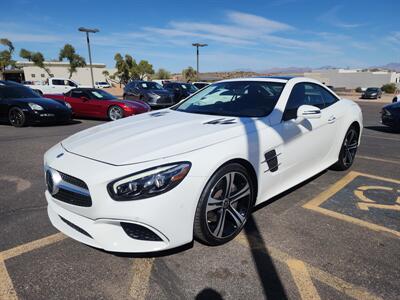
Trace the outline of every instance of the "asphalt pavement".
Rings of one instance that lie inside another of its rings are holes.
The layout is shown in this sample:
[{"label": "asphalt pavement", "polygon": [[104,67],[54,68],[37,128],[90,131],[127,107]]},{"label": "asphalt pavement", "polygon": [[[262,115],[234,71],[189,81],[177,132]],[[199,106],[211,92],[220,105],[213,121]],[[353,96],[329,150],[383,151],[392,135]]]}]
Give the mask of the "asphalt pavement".
[{"label": "asphalt pavement", "polygon": [[220,247],[209,247],[196,242],[172,251],[151,255],[142,255],[110,253],[89,247],[64,236],[51,226],[47,216],[42,165],[44,152],[59,141],[76,132],[103,122],[95,120],[79,120],[69,125],[14,128],[8,125],[0,125],[0,299],[239,299],[398,299],[400,294],[400,135],[379,124],[381,103],[363,101],[359,103],[363,111],[365,128],[355,164],[348,172],[325,171],[297,187],[257,208],[242,233],[233,241]]}]

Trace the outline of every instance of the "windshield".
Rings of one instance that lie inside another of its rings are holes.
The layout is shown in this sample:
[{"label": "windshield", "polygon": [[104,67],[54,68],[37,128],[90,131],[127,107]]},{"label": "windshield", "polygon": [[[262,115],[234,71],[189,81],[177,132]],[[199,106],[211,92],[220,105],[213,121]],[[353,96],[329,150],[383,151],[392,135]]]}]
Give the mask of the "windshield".
[{"label": "windshield", "polygon": [[378,88],[367,88],[367,90],[365,91],[370,92],[377,92],[378,90]]},{"label": "windshield", "polygon": [[10,98],[14,99],[25,98],[42,98],[38,94],[29,88],[23,87],[19,87],[15,86],[17,87],[0,87],[0,98],[4,98],[6,99]]},{"label": "windshield", "polygon": [[190,93],[194,93],[198,90],[194,85],[190,84],[181,84],[181,87],[185,90],[189,91]]},{"label": "windshield", "polygon": [[227,116],[248,117],[261,117],[270,114],[275,106],[279,98],[285,84],[277,82],[238,81],[231,82],[223,82],[210,85],[192,96],[178,106],[174,108],[178,111],[193,113]]},{"label": "windshield", "polygon": [[140,87],[146,90],[161,90],[164,88],[161,85],[155,82],[143,82],[139,83]]},{"label": "windshield", "polygon": [[90,90],[89,92],[91,96],[91,99],[104,100],[113,100],[118,99],[118,98],[105,91],[98,89],[96,90]]}]

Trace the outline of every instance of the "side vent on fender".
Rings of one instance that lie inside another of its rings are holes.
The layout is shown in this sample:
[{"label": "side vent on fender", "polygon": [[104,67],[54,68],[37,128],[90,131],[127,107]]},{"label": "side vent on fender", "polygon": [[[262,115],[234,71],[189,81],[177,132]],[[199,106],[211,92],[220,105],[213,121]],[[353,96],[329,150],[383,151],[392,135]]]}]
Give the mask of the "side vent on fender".
[{"label": "side vent on fender", "polygon": [[279,153],[278,155],[275,150],[270,150],[272,151],[269,151],[264,154],[265,160],[264,162],[266,162],[268,166],[268,169],[264,172],[269,172],[267,171],[273,172],[277,171],[280,164],[278,160],[278,156],[281,154]]},{"label": "side vent on fender", "polygon": [[232,119],[220,118],[222,119],[217,119],[213,120],[203,123],[204,124],[209,124],[218,125],[216,124],[224,125],[233,124],[237,123],[236,119]]}]

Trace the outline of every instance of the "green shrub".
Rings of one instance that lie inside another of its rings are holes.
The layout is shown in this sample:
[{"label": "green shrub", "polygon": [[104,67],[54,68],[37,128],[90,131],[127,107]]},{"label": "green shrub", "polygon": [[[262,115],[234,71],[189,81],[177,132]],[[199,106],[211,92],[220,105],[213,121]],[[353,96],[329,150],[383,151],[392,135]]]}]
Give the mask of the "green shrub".
[{"label": "green shrub", "polygon": [[392,94],[393,93],[396,91],[396,87],[395,83],[391,83],[389,84],[384,84],[381,89],[386,93]]},{"label": "green shrub", "polygon": [[361,93],[362,92],[362,88],[361,87],[357,87],[355,90],[356,92]]}]

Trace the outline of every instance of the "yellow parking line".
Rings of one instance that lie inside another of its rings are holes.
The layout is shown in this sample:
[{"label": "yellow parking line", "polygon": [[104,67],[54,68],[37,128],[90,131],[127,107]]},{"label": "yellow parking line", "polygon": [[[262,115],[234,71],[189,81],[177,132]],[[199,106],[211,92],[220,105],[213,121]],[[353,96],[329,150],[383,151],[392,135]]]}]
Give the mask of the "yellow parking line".
[{"label": "yellow parking line", "polygon": [[302,299],[317,300],[321,299],[313,283],[310,275],[307,269],[305,264],[301,261],[296,259],[291,259],[286,262],[299,291],[301,298]]},{"label": "yellow parking line", "polygon": [[44,247],[46,246],[62,240],[66,238],[66,236],[61,233],[57,233],[44,238],[27,243],[8,250],[1,252],[1,256],[2,256],[4,260],[6,260],[33,250]]},{"label": "yellow parking line", "polygon": [[11,278],[10,278],[6,268],[5,263],[2,257],[0,255],[0,299],[3,300],[14,300],[18,299],[12,283]]},{"label": "yellow parking line", "polygon": [[24,244],[10,249],[2,252],[0,252],[0,300],[13,300],[18,298],[11,279],[9,275],[5,264],[5,260],[12,258],[31,251],[54,243],[62,240],[67,237],[61,233],[57,233],[47,237]]},{"label": "yellow parking line", "polygon": [[357,155],[356,157],[359,158],[368,160],[372,160],[382,162],[394,164],[399,164],[400,166],[400,161],[396,160],[391,160],[379,158],[368,156]]},{"label": "yellow parking line", "polygon": [[133,266],[133,276],[131,285],[129,293],[132,299],[139,300],[144,300],[146,296],[154,260],[154,258],[138,258],[134,259]]},{"label": "yellow parking line", "polygon": [[[357,299],[376,300],[381,298],[374,295],[370,293],[362,287],[358,287],[328,273],[310,265],[304,262],[304,266],[309,273],[311,278],[314,278],[319,281],[343,293],[352,298]],[[248,238],[252,240],[253,249],[265,249],[264,243],[260,240],[252,236],[246,237],[243,233],[238,235],[235,239],[235,241],[244,246],[248,248],[252,248],[251,247],[248,241]],[[295,259],[288,254],[276,248],[272,247],[268,247],[268,252],[270,256],[274,259],[279,261],[285,264],[289,261]]]}]

